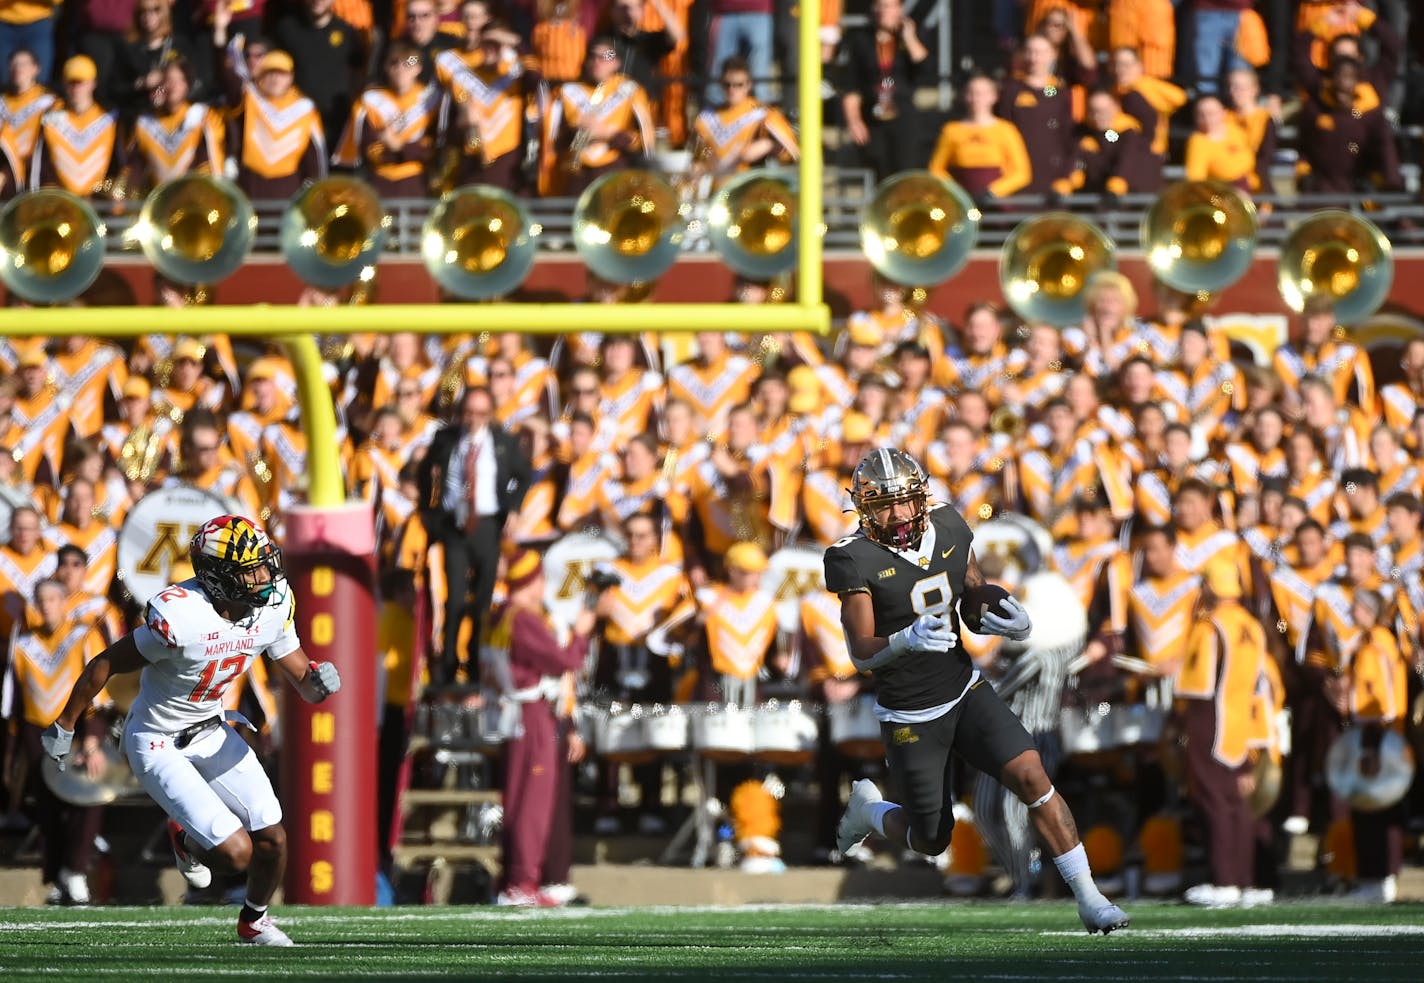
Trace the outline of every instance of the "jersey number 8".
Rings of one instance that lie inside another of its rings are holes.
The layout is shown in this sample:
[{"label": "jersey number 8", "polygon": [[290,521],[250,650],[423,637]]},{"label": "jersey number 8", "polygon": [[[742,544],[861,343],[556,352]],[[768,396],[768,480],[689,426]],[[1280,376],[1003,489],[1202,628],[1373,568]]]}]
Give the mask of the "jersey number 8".
[{"label": "jersey number 8", "polygon": [[929,614],[949,618],[953,597],[947,573],[942,572],[922,579],[914,584],[910,592],[911,606],[917,615]]}]

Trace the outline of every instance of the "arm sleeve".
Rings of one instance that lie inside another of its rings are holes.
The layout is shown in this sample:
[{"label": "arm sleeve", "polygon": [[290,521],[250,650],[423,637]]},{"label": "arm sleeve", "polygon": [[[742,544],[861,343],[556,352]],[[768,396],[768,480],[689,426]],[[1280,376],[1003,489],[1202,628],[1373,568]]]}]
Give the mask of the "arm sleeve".
[{"label": "arm sleeve", "polygon": [[1016,126],[1012,122],[1004,121],[997,127],[998,139],[1003,156],[1002,175],[989,185],[989,190],[997,197],[1006,197],[1015,193],[1028,185],[1031,180],[1031,165],[1023,138]]},{"label": "arm sleeve", "polygon": [[827,589],[834,593],[841,594],[860,591],[868,591],[869,587],[863,574],[845,548],[831,547],[824,555],[825,578]]},{"label": "arm sleeve", "polygon": [[511,631],[510,653],[512,661],[533,669],[543,675],[558,675],[565,671],[577,668],[582,661],[588,645],[588,638],[578,635],[572,636],[568,644],[560,646],[549,627],[540,618],[521,610],[513,616]]},{"label": "arm sleeve", "polygon": [[1188,139],[1185,151],[1185,177],[1187,181],[1196,181],[1205,180],[1209,173],[1211,154],[1211,148],[1208,140],[1202,134],[1194,134]]},{"label": "arm sleeve", "polygon": [[295,599],[288,585],[282,626],[278,634],[263,652],[269,659],[280,660],[300,648],[300,639],[295,628]]},{"label": "arm sleeve", "polygon": [[952,124],[946,124],[940,133],[927,168],[938,177],[949,178],[949,165],[954,146],[953,134],[951,128]]}]

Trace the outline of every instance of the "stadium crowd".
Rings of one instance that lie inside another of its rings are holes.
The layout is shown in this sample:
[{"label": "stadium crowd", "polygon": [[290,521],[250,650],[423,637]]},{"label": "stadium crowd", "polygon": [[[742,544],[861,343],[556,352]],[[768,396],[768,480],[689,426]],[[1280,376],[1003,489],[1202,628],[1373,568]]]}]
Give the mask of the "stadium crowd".
[{"label": "stadium crowd", "polygon": [[[862,453],[897,445],[926,463],[936,495],[976,523],[1015,511],[1046,528],[1058,544],[1049,558],[1091,613],[1087,681],[1130,703],[1154,677],[1174,679],[1179,697],[1214,701],[1240,741],[1217,764],[1234,776],[1263,756],[1287,759],[1287,785],[1273,822],[1258,828],[1235,782],[1200,805],[1213,823],[1213,888],[1258,890],[1254,841],[1279,830],[1328,832],[1343,875],[1386,900],[1408,825],[1424,817],[1420,793],[1386,814],[1349,815],[1322,785],[1324,751],[1345,721],[1401,732],[1422,683],[1424,340],[1404,347],[1401,380],[1377,390],[1370,361],[1322,304],[1307,308],[1268,368],[1233,361],[1226,339],[1171,304],[1147,316],[1127,279],[1105,272],[1092,282],[1082,325],[1023,324],[986,302],[952,313],[916,309],[909,290],[878,282],[876,309],[854,313],[829,347],[807,336],[564,337],[537,349],[524,336],[329,338],[325,348],[349,489],[374,503],[380,532],[381,639],[387,685],[381,749],[382,842],[388,842],[412,701],[462,699],[482,682],[482,621],[511,585],[499,556],[595,528],[619,550],[600,603],[591,691],[600,702],[797,698],[836,706],[862,695],[828,593],[807,591],[795,632],[780,629],[767,559],[792,543],[829,545],[856,528],[844,490]],[[193,167],[232,174],[253,197],[283,197],[330,167],[363,167],[385,195],[423,195],[433,185],[502,180],[527,192],[562,194],[653,147],[659,128],[713,178],[797,151],[792,126],[774,108],[772,2],[541,4],[531,8],[411,0],[379,14],[361,0],[201,5],[0,2],[0,51],[9,51],[0,193],[53,181],[80,193],[122,196]],[[192,484],[282,536],[283,512],[304,498],[306,448],[292,369],[278,348],[236,349],[227,339],[145,336],[125,350],[90,339],[0,341],[0,499],[9,508],[8,543],[0,547],[0,631],[9,641],[4,708],[8,815],[32,792],[46,831],[45,878],[56,899],[82,900],[96,813],[64,807],[39,782],[38,738],[84,657],[137,614],[116,577],[118,535],[133,504],[158,487]],[[928,163],[981,197],[1155,190],[1172,148],[1168,121],[1188,100],[1167,34],[1125,24],[1170,23],[1166,3],[1030,3],[1011,75],[964,79],[964,111],[921,156],[904,157],[925,135],[913,97],[930,51],[896,0],[878,0],[869,28],[822,32],[843,93],[833,101],[858,161],[882,174]],[[1197,34],[1188,64],[1198,131],[1185,144],[1186,173],[1260,188],[1281,106],[1300,100],[1302,172],[1322,192],[1398,185],[1397,145],[1385,115],[1396,88],[1400,33],[1362,4],[1305,3],[1284,41],[1255,28],[1242,2],[1183,3]],[[1268,657],[1241,688],[1225,688],[1181,657],[1206,573],[1224,560],[1241,570],[1236,600],[1264,630]],[[664,770],[642,764],[629,784],[605,761],[596,780],[596,828],[665,829]],[[873,766],[826,743],[814,766],[821,802],[815,838],[830,855],[844,775]],[[227,696],[276,735],[277,712],[260,663]],[[1113,835],[1156,839],[1165,782],[1148,789]],[[1262,89],[1249,67],[1270,64],[1266,41],[1290,50],[1295,87]],[[711,13],[718,39],[693,59],[695,13]],[[731,105],[690,117],[714,74]],[[742,280],[736,300],[764,304],[778,287]],[[622,288],[590,279],[589,301],[616,301]],[[1293,709],[1290,748],[1274,722],[1278,704]],[[977,660],[995,665],[993,640],[969,638]],[[562,686],[551,700],[566,721],[575,700]],[[1133,675],[1113,660],[1127,654],[1151,667]],[[57,75],[65,100],[56,103],[41,82]],[[720,798],[742,776],[722,768]],[[623,107],[616,125],[589,108]],[[365,90],[370,64],[388,84]],[[539,883],[510,884],[529,899]],[[565,723],[556,739],[581,743]]]},{"label": "stadium crowd", "polygon": [[[672,166],[704,189],[753,164],[794,160],[795,7],[791,0],[519,0],[503,7],[492,0],[271,0],[88,0],[59,5],[46,0],[0,2],[0,60],[7,74],[0,109],[0,199],[25,188],[57,186],[83,196],[138,201],[155,184],[190,171],[227,175],[253,199],[283,199],[330,170],[360,171],[386,198],[418,198],[476,181],[531,195],[575,195],[602,173],[687,148],[691,163]],[[951,176],[979,200],[1034,194],[1155,192],[1169,160],[1192,178],[1211,178],[1269,193],[1273,163],[1295,164],[1298,187],[1321,194],[1404,189],[1397,128],[1405,102],[1407,4],[1271,0],[1039,0],[996,3],[994,26],[968,20],[952,78],[942,80],[930,33],[916,26],[899,0],[874,0],[867,22],[842,30],[840,2],[822,3],[822,56],[829,74],[826,122],[843,134],[833,162],[870,168],[880,178],[918,166]],[[915,97],[945,80],[959,92],[960,111],[947,123]],[[1277,128],[1294,126],[1294,148],[1283,148]]]}]

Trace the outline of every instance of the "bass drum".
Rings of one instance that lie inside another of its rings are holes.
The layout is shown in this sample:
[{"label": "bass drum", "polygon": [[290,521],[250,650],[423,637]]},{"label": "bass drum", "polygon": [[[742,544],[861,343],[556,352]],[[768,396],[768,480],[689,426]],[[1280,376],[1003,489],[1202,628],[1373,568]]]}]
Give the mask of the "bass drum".
[{"label": "bass drum", "polygon": [[546,581],[545,602],[552,614],[564,624],[572,624],[582,607],[587,579],[596,565],[609,563],[623,555],[622,545],[610,536],[596,532],[580,532],[568,535],[552,543],[543,555],[543,568]]},{"label": "bass drum", "polygon": [[170,584],[192,577],[192,571],[188,556],[189,543],[200,527],[208,521],[230,511],[227,501],[214,494],[188,485],[174,485],[153,490],[134,504],[127,514],[118,538],[117,549],[117,573],[125,588],[141,607]]},{"label": "bass drum", "polygon": [[801,628],[800,603],[805,594],[824,590],[824,550],[816,545],[792,544],[778,550],[768,558],[768,569],[762,580],[763,585],[772,592],[776,602],[776,610],[779,628],[786,633],[795,633]]}]

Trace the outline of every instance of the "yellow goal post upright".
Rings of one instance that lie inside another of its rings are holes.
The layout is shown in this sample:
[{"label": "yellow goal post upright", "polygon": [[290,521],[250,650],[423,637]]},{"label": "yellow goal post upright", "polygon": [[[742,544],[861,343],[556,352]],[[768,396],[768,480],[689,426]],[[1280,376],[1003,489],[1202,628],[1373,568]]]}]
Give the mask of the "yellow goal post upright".
[{"label": "yellow goal post upright", "polygon": [[631,333],[719,326],[733,332],[830,332],[829,312],[823,303],[820,0],[800,0],[798,105],[801,130],[798,215],[799,259],[795,303],[752,307],[723,303],[616,305],[422,304],[306,308],[293,305],[223,305],[207,307],[73,307],[9,309],[0,318],[0,336],[49,338],[76,335],[115,338],[148,334],[256,337],[283,343],[297,378],[302,427],[307,438],[308,504],[287,517],[288,571],[297,601],[298,629],[310,656],[337,662],[347,683],[331,703],[311,707],[290,697],[285,704],[282,779],[289,849],[285,896],[288,903],[367,905],[375,903],[376,862],[374,781],[375,683],[372,642],[375,637],[373,523],[370,503],[348,503],[341,473],[333,402],[314,335],[421,331],[446,334],[509,331],[531,334],[583,331]]}]

